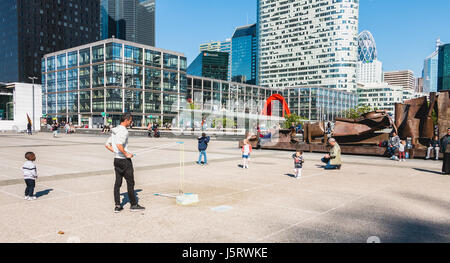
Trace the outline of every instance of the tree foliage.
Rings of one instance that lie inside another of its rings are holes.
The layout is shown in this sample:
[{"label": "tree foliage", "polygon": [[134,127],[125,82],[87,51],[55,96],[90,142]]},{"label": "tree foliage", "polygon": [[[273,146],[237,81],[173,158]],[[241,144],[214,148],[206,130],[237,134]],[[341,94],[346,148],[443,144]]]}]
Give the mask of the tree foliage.
[{"label": "tree foliage", "polygon": [[345,113],[344,114],[345,118],[354,119],[358,118],[365,114],[373,111],[376,110],[367,105],[360,105],[356,107],[348,110],[343,112]]},{"label": "tree foliage", "polygon": [[286,116],[285,119],[284,127],[287,129],[291,128],[292,125],[295,126],[299,123],[307,119],[301,117],[294,113]]}]

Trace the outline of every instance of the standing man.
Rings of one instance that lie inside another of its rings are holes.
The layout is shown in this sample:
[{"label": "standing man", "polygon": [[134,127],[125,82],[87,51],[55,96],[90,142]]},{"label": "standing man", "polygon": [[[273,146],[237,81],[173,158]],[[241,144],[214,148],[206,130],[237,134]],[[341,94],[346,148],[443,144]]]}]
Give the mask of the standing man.
[{"label": "standing man", "polygon": [[128,196],[131,204],[130,209],[132,211],[141,211],[145,209],[143,206],[138,205],[134,190],[135,181],[134,180],[134,170],[131,158],[133,158],[133,154],[129,153],[128,148],[128,132],[127,128],[132,124],[132,117],[130,113],[125,113],[120,120],[120,125],[112,130],[112,136],[108,140],[105,146],[106,148],[115,154],[114,164],[116,179],[114,187],[115,213],[118,213],[123,210],[120,200],[120,190],[123,178],[126,179]]},{"label": "standing man", "polygon": [[444,153],[443,163],[442,172],[444,174],[450,174],[450,126],[447,130],[447,135],[444,136],[441,140],[441,152]]},{"label": "standing man", "polygon": [[326,164],[325,168],[326,170],[330,170],[341,169],[342,162],[341,159],[341,151],[340,147],[334,138],[329,138],[329,143],[331,146],[330,152],[322,158],[322,162]]},{"label": "standing man", "polygon": [[27,128],[28,135],[32,135],[32,124],[29,122],[28,121]]}]

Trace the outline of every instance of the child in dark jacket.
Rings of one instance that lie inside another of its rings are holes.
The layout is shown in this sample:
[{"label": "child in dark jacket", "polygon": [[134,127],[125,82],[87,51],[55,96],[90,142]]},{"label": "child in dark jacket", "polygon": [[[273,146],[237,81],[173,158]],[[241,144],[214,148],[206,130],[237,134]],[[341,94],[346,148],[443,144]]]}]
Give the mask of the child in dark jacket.
[{"label": "child in dark jacket", "polygon": [[210,138],[208,135],[207,137],[205,133],[202,133],[202,136],[198,138],[198,142],[199,158],[197,164],[202,164],[201,160],[203,155],[204,159],[203,165],[207,165],[207,161],[206,150],[208,146],[209,140],[210,142]]}]

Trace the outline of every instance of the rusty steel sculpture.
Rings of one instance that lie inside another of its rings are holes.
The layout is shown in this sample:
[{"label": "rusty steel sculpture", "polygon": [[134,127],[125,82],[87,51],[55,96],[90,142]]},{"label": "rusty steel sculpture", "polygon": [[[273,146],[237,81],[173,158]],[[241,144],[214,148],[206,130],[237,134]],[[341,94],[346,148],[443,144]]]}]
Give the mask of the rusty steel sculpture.
[{"label": "rusty steel sculpture", "polygon": [[[379,146],[380,142],[388,141],[390,134],[394,131],[403,139],[411,139],[412,146],[414,146],[410,153],[412,157],[425,157],[426,149],[430,140],[436,133],[435,121],[433,118],[433,111],[437,119],[437,124],[440,138],[447,133],[447,128],[450,127],[450,92],[442,92],[438,94],[434,93],[430,93],[430,101],[425,97],[418,98],[395,104],[395,121],[385,110],[378,110],[367,113],[356,119],[336,118],[333,132],[329,135],[326,133],[326,122],[306,123],[304,127],[303,141],[299,140],[294,130],[286,130],[272,131],[272,143],[268,144],[262,145],[262,149],[292,150],[299,149],[312,152],[327,152],[326,144],[328,137],[331,136],[341,145],[342,153],[352,154],[373,155],[385,155],[385,148]],[[256,146],[259,141],[259,136],[253,136],[250,141]]]},{"label": "rusty steel sculpture", "polygon": [[402,138],[411,138],[414,145],[418,147],[424,146],[435,134],[435,126],[432,117],[433,110],[437,114],[440,137],[441,137],[445,134],[450,121],[450,105],[449,92],[443,92],[438,95],[435,93],[430,93],[430,102],[428,102],[427,97],[423,97],[406,101],[402,104],[398,103],[394,106],[396,111],[395,122],[399,131],[399,136]]},{"label": "rusty steel sculpture", "polygon": [[[385,110],[378,110],[367,113],[360,117],[355,119],[341,118],[336,118],[334,130],[332,136],[341,144],[377,144],[381,141],[388,139],[388,134],[380,132],[379,131],[392,127],[396,131],[396,127],[393,120]],[[312,124],[307,124],[305,127],[305,141],[308,143],[318,142],[317,139],[326,144],[325,122],[320,122]]]}]

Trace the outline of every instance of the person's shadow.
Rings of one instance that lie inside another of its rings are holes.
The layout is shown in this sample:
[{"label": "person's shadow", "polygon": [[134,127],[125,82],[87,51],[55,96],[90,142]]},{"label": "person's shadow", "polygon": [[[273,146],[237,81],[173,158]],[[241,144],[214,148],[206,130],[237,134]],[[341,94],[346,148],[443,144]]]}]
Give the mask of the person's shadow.
[{"label": "person's shadow", "polygon": [[[126,204],[130,202],[129,197],[127,192],[120,194],[123,198],[121,205],[122,207]],[[139,202],[139,198],[138,193],[143,191],[141,190],[143,189],[137,189],[136,191],[135,189],[136,201]]]},{"label": "person's shadow", "polygon": [[55,189],[47,189],[42,191],[36,192],[35,197],[37,198],[47,195],[52,191]]},{"label": "person's shadow", "polygon": [[296,178],[295,175],[288,173],[284,175],[287,176],[288,176],[292,178]]}]

